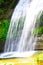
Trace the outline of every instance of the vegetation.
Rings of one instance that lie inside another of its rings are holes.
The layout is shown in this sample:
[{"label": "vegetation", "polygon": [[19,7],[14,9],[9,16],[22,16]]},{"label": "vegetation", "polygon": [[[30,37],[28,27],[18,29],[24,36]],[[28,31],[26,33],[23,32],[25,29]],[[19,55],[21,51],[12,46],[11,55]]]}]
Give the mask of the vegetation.
[{"label": "vegetation", "polygon": [[9,24],[10,23],[9,20],[10,22],[12,12],[14,8],[18,2],[20,0],[15,1],[17,0],[0,0],[0,40],[4,39],[2,40],[6,39],[6,35],[8,30]]},{"label": "vegetation", "polygon": [[0,4],[3,4],[5,1],[4,0],[0,0]]},{"label": "vegetation", "polygon": [[7,37],[6,36],[8,30],[9,24],[11,22],[9,22],[11,18],[12,10],[16,5],[18,2],[18,0],[17,1],[15,0],[0,0],[0,40],[4,39],[3,40]]},{"label": "vegetation", "polygon": [[34,30],[34,35],[38,35],[36,34],[41,35],[43,34],[43,25],[42,27],[36,28]]},{"label": "vegetation", "polygon": [[10,23],[9,20],[3,19],[5,20],[1,20],[0,23],[0,40],[5,40],[6,38],[7,33],[9,26]]},{"label": "vegetation", "polygon": [[[34,34],[35,36],[38,35],[42,35],[43,33],[43,13],[42,11],[40,17],[39,14],[36,21],[36,25],[34,30]],[[39,18],[38,19],[38,17],[39,17]]]},{"label": "vegetation", "polygon": [[5,41],[8,30],[10,22],[11,16],[15,7],[17,4],[19,0],[0,0],[0,44],[1,42],[0,47],[0,52],[2,52],[4,48]]}]

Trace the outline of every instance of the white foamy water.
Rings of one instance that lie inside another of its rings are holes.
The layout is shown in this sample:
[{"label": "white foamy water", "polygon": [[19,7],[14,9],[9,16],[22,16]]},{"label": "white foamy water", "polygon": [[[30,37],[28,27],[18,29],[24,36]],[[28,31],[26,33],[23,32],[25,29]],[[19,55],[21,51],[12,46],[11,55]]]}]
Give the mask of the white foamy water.
[{"label": "white foamy water", "polygon": [[27,52],[11,52],[7,53],[9,52],[0,54],[0,58],[18,58],[29,57],[33,55],[39,53],[36,51],[31,51]]},{"label": "white foamy water", "polygon": [[36,49],[35,48],[36,40],[38,39],[34,38],[33,32],[35,25],[37,16],[39,13],[39,12],[43,11],[43,0],[32,0],[30,3],[30,0],[20,0],[14,11],[12,16],[10,25],[7,37],[5,45],[5,48],[4,51],[7,52],[11,51],[9,52],[14,51],[22,52],[20,51],[24,52],[22,51],[28,51]]}]

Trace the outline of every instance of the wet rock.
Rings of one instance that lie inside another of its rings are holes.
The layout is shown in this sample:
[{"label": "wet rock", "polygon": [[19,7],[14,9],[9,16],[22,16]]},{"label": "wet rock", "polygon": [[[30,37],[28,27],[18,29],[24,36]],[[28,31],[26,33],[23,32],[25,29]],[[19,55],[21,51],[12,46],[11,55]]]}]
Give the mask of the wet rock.
[{"label": "wet rock", "polygon": [[39,36],[41,37],[37,37],[37,42],[36,43],[35,50],[43,50],[43,35]]},{"label": "wet rock", "polygon": [[0,40],[0,52],[1,54],[4,50],[5,40]]}]

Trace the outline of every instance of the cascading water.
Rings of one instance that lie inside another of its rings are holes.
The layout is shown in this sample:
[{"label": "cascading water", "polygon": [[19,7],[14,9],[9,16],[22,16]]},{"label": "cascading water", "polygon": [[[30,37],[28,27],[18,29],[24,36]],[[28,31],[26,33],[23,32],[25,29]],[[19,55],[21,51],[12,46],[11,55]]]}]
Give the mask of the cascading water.
[{"label": "cascading water", "polygon": [[23,51],[34,50],[37,38],[36,37],[34,38],[33,32],[35,25],[37,16],[39,12],[43,10],[43,0],[32,0],[30,4],[30,0],[20,0],[18,4],[15,9],[11,19],[11,21],[8,33],[5,45],[5,49],[4,50],[5,52],[16,51]]}]

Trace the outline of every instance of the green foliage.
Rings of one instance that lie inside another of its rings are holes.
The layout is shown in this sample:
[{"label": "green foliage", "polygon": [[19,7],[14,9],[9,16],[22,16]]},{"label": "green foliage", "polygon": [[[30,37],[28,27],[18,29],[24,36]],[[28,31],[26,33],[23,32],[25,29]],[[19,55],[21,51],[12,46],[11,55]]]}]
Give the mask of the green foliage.
[{"label": "green foliage", "polygon": [[40,35],[43,34],[43,25],[42,27],[36,28],[34,30],[34,35],[38,35],[36,34]]},{"label": "green foliage", "polygon": [[36,21],[36,25],[34,31],[34,35],[42,35],[43,33],[43,12],[41,12],[38,16]]},{"label": "green foliage", "polygon": [[1,4],[5,2],[4,0],[0,0],[0,4]]},{"label": "green foliage", "polygon": [[10,22],[7,20],[1,20],[0,23],[0,40],[2,40],[6,39],[6,37],[8,29]]},{"label": "green foliage", "polygon": [[4,11],[1,7],[0,10],[0,14],[4,12]]}]

